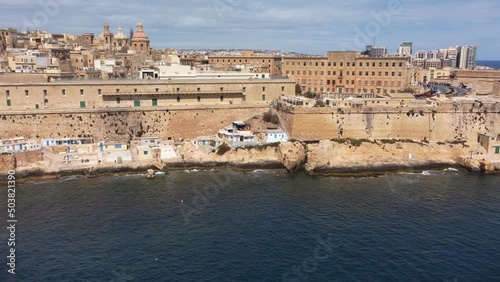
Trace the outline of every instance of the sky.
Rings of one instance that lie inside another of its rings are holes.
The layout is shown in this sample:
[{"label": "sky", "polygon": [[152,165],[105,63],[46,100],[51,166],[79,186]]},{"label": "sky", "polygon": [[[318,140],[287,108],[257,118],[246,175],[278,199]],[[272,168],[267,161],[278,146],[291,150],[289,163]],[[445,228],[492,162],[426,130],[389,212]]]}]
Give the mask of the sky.
[{"label": "sky", "polygon": [[361,51],[376,38],[376,46],[386,46],[390,53],[394,53],[401,42],[414,42],[414,52],[420,50],[433,50],[458,45],[478,45],[478,60],[500,60],[500,0],[351,0],[347,1],[329,0],[182,0],[147,1],[125,0],[0,0],[0,28],[13,27],[19,30],[34,29],[46,30],[55,33],[67,33],[80,34],[91,32],[98,36],[102,31],[104,22],[109,22],[112,32],[116,33],[118,27],[122,27],[126,35],[140,21],[149,37],[153,48],[198,49],[257,49],[290,51],[309,54],[325,55],[327,51],[357,50]]}]

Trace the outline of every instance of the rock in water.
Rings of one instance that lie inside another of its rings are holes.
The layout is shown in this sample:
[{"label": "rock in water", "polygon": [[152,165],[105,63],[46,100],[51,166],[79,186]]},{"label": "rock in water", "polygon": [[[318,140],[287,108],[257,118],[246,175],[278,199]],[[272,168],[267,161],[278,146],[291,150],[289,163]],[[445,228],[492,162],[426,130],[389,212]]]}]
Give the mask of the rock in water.
[{"label": "rock in water", "polygon": [[151,179],[154,178],[155,178],[155,171],[153,169],[149,169],[147,172],[147,178]]},{"label": "rock in water", "polygon": [[300,142],[288,142],[280,144],[278,152],[279,159],[284,166],[285,166],[287,170],[291,172],[295,172],[301,168],[306,162],[307,158],[306,147]]}]

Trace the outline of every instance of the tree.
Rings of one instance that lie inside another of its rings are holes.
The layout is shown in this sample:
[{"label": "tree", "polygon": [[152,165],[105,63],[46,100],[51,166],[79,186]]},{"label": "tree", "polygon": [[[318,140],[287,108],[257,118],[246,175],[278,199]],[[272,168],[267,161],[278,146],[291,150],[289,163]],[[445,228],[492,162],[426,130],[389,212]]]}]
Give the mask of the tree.
[{"label": "tree", "polygon": [[134,32],[132,28],[130,30],[130,35],[129,40],[131,40],[134,34]]},{"label": "tree", "polygon": [[298,84],[296,84],[295,89],[295,94],[297,95],[301,95],[302,93],[302,87]]}]

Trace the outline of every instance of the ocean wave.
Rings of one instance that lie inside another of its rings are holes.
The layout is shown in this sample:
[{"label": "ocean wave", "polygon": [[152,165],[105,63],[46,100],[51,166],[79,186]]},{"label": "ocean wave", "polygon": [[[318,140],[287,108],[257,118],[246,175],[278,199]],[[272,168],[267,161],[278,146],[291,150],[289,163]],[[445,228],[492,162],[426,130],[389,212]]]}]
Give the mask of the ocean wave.
[{"label": "ocean wave", "polygon": [[69,181],[81,179],[86,179],[89,177],[82,175],[74,175],[70,176],[66,176],[59,178],[59,180],[64,181]]}]

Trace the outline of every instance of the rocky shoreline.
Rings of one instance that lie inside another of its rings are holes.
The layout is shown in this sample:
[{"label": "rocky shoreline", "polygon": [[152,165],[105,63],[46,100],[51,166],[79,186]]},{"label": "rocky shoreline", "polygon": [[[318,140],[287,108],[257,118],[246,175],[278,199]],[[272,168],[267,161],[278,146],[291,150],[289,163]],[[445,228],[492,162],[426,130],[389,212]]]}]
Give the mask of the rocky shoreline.
[{"label": "rocky shoreline", "polygon": [[[485,172],[480,163],[464,161],[463,157],[469,149],[466,144],[433,144],[416,142],[400,141],[388,143],[364,140],[360,141],[344,140],[324,140],[317,143],[307,144],[298,141],[262,146],[233,149],[228,150],[223,153],[213,152],[201,155],[194,151],[189,147],[184,147],[181,153],[182,160],[178,160],[164,163],[165,167],[164,172],[180,170],[205,169],[217,169],[226,168],[240,170],[286,170],[290,172],[304,172],[310,175],[360,177],[381,175],[393,172],[421,172],[427,170],[462,167],[472,172]],[[89,177],[94,177],[132,173],[145,173],[148,169],[160,170],[152,164],[144,163],[136,165],[132,164],[119,166],[115,164],[101,164],[97,167],[76,168],[52,172],[48,172],[42,168],[16,168],[16,175],[22,179],[51,179],[79,175]],[[493,167],[488,173],[499,173],[500,169]],[[1,178],[8,172],[0,172]]]}]

